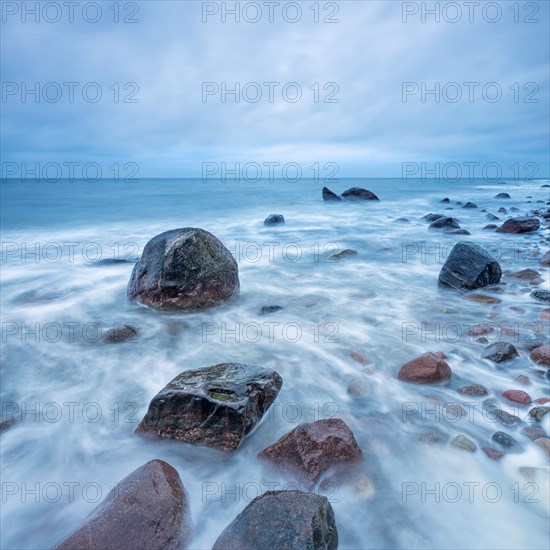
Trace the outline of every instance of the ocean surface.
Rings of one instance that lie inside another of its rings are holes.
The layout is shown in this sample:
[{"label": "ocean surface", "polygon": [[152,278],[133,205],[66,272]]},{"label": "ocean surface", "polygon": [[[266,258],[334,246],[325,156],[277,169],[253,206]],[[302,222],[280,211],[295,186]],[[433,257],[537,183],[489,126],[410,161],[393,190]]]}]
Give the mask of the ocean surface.
[{"label": "ocean surface", "polygon": [[[459,395],[455,388],[476,382],[487,387],[493,404],[528,421],[528,407],[512,406],[500,397],[505,389],[525,389],[533,399],[549,396],[548,379],[529,360],[526,342],[549,333],[542,304],[529,297],[532,286],[508,281],[496,290],[477,292],[497,298],[498,304],[473,301],[437,286],[438,273],[453,245],[461,239],[476,242],[494,255],[505,273],[532,267],[542,273],[539,288],[550,288],[549,270],[537,264],[550,245],[544,222],[536,234],[508,235],[482,229],[487,223],[501,223],[511,215],[527,214],[549,200],[548,180],[491,183],[483,180],[450,182],[390,179],[345,179],[326,185],[339,194],[351,186],[365,187],[378,195],[381,202],[324,204],[321,197],[322,182],[310,180],[248,182],[144,179],[136,183],[61,181],[57,183],[8,181],[0,184],[2,245],[1,278],[2,339],[1,366],[2,421],[11,414],[16,422],[0,434],[2,486],[1,547],[7,549],[47,549],[71,532],[122,478],[151,459],[161,458],[176,468],[189,495],[196,532],[193,548],[210,549],[220,533],[255,496],[270,489],[298,488],[293,481],[258,464],[256,454],[299,424],[339,416],[351,427],[364,454],[364,462],[344,478],[329,476],[313,489],[329,497],[335,512],[341,549],[491,549],[548,548],[549,481],[547,456],[518,428],[502,428],[484,408],[483,399]],[[174,442],[146,440],[133,434],[152,397],[180,372],[225,362],[237,362],[274,368],[285,380],[275,405],[237,451],[229,456],[207,449]],[[183,227],[200,227],[216,235],[239,261],[240,299],[219,308],[192,314],[162,314],[126,300],[126,288],[132,268],[148,240],[163,231]],[[412,386],[396,380],[400,366],[425,351],[444,351],[454,374],[450,383],[442,386]],[[476,323],[492,323],[496,330],[486,338],[511,341],[522,356],[510,365],[497,365],[479,357],[484,346],[466,333]],[[512,434],[523,450],[492,461],[481,448],[494,446],[490,435],[499,430]],[[471,235],[449,235],[429,229],[422,217],[432,211],[452,215]],[[106,330],[128,323],[139,329],[134,341],[109,345],[100,342]],[[449,440],[462,433],[478,445],[475,454],[453,448]],[[271,213],[284,214],[286,224],[267,228],[262,221]],[[349,247],[359,255],[333,262],[328,255]],[[440,433],[440,443],[419,440],[430,431]],[[362,399],[347,392],[351,381],[361,388]],[[271,315],[259,315],[262,306],[282,306]],[[519,373],[530,377],[529,387],[513,381]],[[458,418],[451,404],[459,404],[468,414]],[[354,351],[369,360],[365,365],[349,355]],[[479,208],[465,209],[455,202],[474,202]],[[494,199],[501,192],[510,193],[511,200]],[[550,414],[541,425],[548,435]],[[488,212],[501,219],[489,222]]]}]

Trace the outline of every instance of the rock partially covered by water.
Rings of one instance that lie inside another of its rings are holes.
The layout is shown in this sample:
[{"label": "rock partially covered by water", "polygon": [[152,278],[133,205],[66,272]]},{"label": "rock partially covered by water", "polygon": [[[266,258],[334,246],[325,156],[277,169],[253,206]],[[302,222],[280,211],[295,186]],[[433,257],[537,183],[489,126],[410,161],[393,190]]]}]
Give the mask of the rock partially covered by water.
[{"label": "rock partially covered by water", "polygon": [[333,510],[328,499],[324,496],[298,491],[269,491],[253,500],[220,535],[214,544],[213,550],[285,550],[289,549],[302,550],[336,550],[338,546],[338,534]]},{"label": "rock partially covered by water", "polygon": [[471,202],[468,202],[461,207],[463,208],[477,208],[477,205],[475,203]]},{"label": "rock partially covered by water", "polygon": [[510,449],[520,450],[522,448],[517,441],[513,437],[506,433],[501,431],[498,431],[493,434],[491,438],[494,442],[498,444],[501,448]]},{"label": "rock partially covered by water", "polygon": [[192,311],[220,305],[238,294],[239,290],[238,268],[237,263],[227,248],[212,233],[196,228],[184,228],[168,231],[156,236],[147,243],[140,260],[134,267],[128,286],[127,294],[130,299],[134,299],[145,305],[161,310],[187,310]]},{"label": "rock partially covered by water", "polygon": [[121,327],[117,327],[109,329],[103,336],[101,340],[103,344],[104,343],[113,344],[111,343],[137,342],[138,328],[128,324]]},{"label": "rock partially covered by water", "polygon": [[498,193],[495,197],[495,198],[500,199],[509,199],[511,198],[509,194],[504,192],[500,193]]},{"label": "rock partially covered by water", "polygon": [[545,302],[550,302],[550,291],[546,290],[536,290],[532,292],[531,291],[530,296],[533,298],[538,301]]},{"label": "rock partially covered by water", "polygon": [[351,187],[353,188],[348,189],[342,193],[342,197],[348,200],[360,200],[379,201],[379,198],[375,194],[370,191],[363,188],[355,187]]},{"label": "rock partially covered by water", "polygon": [[152,460],[123,479],[92,512],[81,527],[62,541],[54,550],[117,550],[125,548],[156,550],[179,550],[188,546],[192,536],[193,528],[187,495],[176,470],[164,461]]},{"label": "rock partially covered by water", "polygon": [[270,369],[234,363],[224,363],[213,366],[181,373],[154,397],[145,416],[136,429],[136,433],[149,434],[162,438],[171,439],[210,447],[226,451],[232,451],[236,449],[244,437],[257,425],[266,411],[276,398],[282,384],[282,379],[278,373]]},{"label": "rock partially covered by water", "polygon": [[523,283],[534,285],[540,284],[543,280],[540,276],[539,272],[531,268],[527,268],[519,271],[507,273],[504,278],[509,280],[516,281]]},{"label": "rock partially covered by water", "polygon": [[342,201],[343,199],[333,192],[326,187],[323,187],[322,192],[322,194],[323,200],[328,202],[335,201]]},{"label": "rock partially covered by water", "polygon": [[498,363],[520,357],[515,347],[511,344],[507,342],[495,342],[484,349],[481,355],[483,359],[484,358]]},{"label": "rock partially covered by water", "polygon": [[460,229],[460,226],[455,218],[449,217],[444,216],[437,219],[430,224],[429,229],[444,229],[453,228]]},{"label": "rock partially covered by water", "polygon": [[463,395],[474,396],[484,396],[488,395],[487,389],[483,386],[478,384],[467,385],[469,386],[458,387],[457,392]]},{"label": "rock partially covered by water", "polygon": [[471,290],[500,282],[502,272],[499,263],[480,247],[473,243],[463,241],[456,244],[453,248],[440,272],[438,281],[440,285],[447,286],[458,289],[466,289]]},{"label": "rock partially covered by water", "polygon": [[280,214],[270,214],[264,221],[264,225],[268,226],[273,225],[284,224],[285,222],[284,216]]},{"label": "rock partially covered by water", "polygon": [[546,267],[550,266],[550,251],[549,251],[544,254],[544,256],[539,260],[539,264]]},{"label": "rock partially covered by water", "polygon": [[312,486],[329,468],[359,461],[362,457],[362,452],[358,446],[351,430],[343,420],[336,418],[330,418],[300,425],[258,454],[258,459],[269,462],[282,471],[295,476]]},{"label": "rock partially covered by water", "polygon": [[406,382],[426,384],[437,383],[448,380],[452,377],[452,372],[448,364],[436,354],[429,352],[419,356],[402,366],[398,374],[398,379]]},{"label": "rock partially covered by water", "polygon": [[496,232],[520,234],[521,233],[532,232],[538,230],[540,226],[540,222],[537,218],[521,217],[515,217],[517,218],[512,218],[504,222],[504,224],[496,230]]},{"label": "rock partially covered by water", "polygon": [[550,345],[544,345],[538,347],[534,349],[530,355],[531,360],[537,364],[545,366],[550,368]]},{"label": "rock partially covered by water", "polygon": [[343,249],[343,250],[330,254],[327,258],[327,260],[334,261],[338,261],[341,259],[350,257],[357,256],[358,253],[357,250],[351,249]]}]

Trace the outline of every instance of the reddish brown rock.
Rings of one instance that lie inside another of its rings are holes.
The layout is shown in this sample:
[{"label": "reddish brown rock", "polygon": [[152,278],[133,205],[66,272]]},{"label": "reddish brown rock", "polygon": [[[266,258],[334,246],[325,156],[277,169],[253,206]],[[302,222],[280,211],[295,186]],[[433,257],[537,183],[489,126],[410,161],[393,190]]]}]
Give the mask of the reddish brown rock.
[{"label": "reddish brown rock", "polygon": [[362,460],[362,452],[358,446],[353,434],[349,427],[339,418],[321,420],[311,423],[302,424],[259,453],[257,459],[269,462],[282,471],[297,477],[312,486],[316,483],[323,473],[333,466],[340,466]]},{"label": "reddish brown rock", "polygon": [[525,392],[521,390],[507,390],[502,393],[503,397],[510,401],[521,404],[526,405],[530,404],[532,401],[531,397]]},{"label": "reddish brown rock", "polygon": [[353,350],[350,354],[350,357],[359,363],[365,365],[372,363],[369,359],[357,351]]},{"label": "reddish brown rock", "polygon": [[537,364],[545,366],[550,367],[550,345],[546,345],[535,348],[530,355],[531,360]]},{"label": "reddish brown rock", "polygon": [[470,336],[480,336],[488,334],[494,332],[494,328],[492,325],[484,324],[478,324],[473,326],[468,330],[467,334]]},{"label": "reddish brown rock", "polygon": [[550,320],[550,308],[545,308],[540,312],[539,316],[539,320],[546,321],[546,320]]},{"label": "reddish brown rock", "polygon": [[435,355],[442,359],[446,359],[449,357],[446,354],[440,351],[436,352],[435,351]]},{"label": "reddish brown rock", "polygon": [[525,375],[519,375],[513,380],[516,382],[523,385],[531,385],[531,382],[529,378]]},{"label": "reddish brown rock", "polygon": [[176,470],[164,461],[154,459],[133,472],[121,481],[92,512],[81,527],[62,541],[54,550],[117,550],[125,548],[156,550],[179,550],[188,546],[193,531],[187,495]]},{"label": "reddish brown rock", "polygon": [[517,234],[531,232],[536,231],[540,228],[540,223],[538,219],[533,217],[517,217],[505,221],[503,225],[496,230],[496,232],[503,233],[513,233]]},{"label": "reddish brown rock", "polygon": [[414,383],[425,383],[423,384],[437,383],[449,380],[452,376],[452,372],[448,364],[434,353],[429,352],[421,355],[402,366],[398,374],[398,379],[404,381]]},{"label": "reddish brown rock", "polygon": [[482,449],[488,457],[492,459],[493,460],[500,460],[504,455],[504,453],[500,451],[490,447],[483,447]]},{"label": "reddish brown rock", "polygon": [[535,400],[535,403],[543,405],[550,402],[550,398],[546,397],[542,397]]},{"label": "reddish brown rock", "polygon": [[542,437],[546,437],[546,433],[543,428],[542,428],[538,426],[528,426],[522,429],[523,433],[530,439],[534,441],[535,440]]}]

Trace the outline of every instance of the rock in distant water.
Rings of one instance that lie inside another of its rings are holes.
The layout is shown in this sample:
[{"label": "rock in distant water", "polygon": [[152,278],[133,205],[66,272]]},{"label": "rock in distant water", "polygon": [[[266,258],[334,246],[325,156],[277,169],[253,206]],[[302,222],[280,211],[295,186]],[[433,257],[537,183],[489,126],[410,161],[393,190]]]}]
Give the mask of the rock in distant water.
[{"label": "rock in distant water", "polygon": [[184,228],[168,231],[156,236],[147,243],[140,260],[134,267],[128,286],[128,297],[156,309],[169,311],[180,310],[194,311],[220,305],[239,293],[238,265],[229,251],[215,236],[204,230],[195,228]]},{"label": "rock in distant water", "polygon": [[330,418],[300,425],[258,454],[258,459],[266,461],[274,465],[283,472],[287,472],[312,486],[318,481],[322,474],[332,467],[340,466],[362,460],[362,453],[350,429],[343,420],[336,418]]},{"label": "rock in distant water", "polygon": [[333,510],[328,499],[324,496],[298,491],[269,491],[254,499],[219,536],[211,550],[338,550],[338,534]]},{"label": "rock in distant water", "polygon": [[502,193],[498,193],[495,197],[495,198],[500,199],[509,199],[511,198],[509,194],[504,192]]},{"label": "rock in distant water", "polygon": [[333,192],[326,187],[323,187],[322,192],[322,194],[323,200],[328,202],[333,201],[342,201],[343,199]]},{"label": "rock in distant water", "polygon": [[430,223],[435,221],[441,218],[443,218],[447,217],[441,214],[434,213],[430,213],[425,216],[424,215],[421,219],[425,220]]},{"label": "rock in distant water", "polygon": [[450,203],[450,199],[446,197],[446,198],[443,199],[439,202],[442,203]]},{"label": "rock in distant water", "polygon": [[176,470],[164,461],[152,460],[123,479],[91,513],[86,519],[83,525],[57,545],[55,550],[109,550],[132,549],[163,550],[179,550],[188,547],[192,537],[193,529],[187,495]]},{"label": "rock in distant water", "polygon": [[122,327],[113,328],[108,330],[103,336],[101,340],[104,343],[119,343],[131,341],[137,341],[138,330],[136,327],[127,324]]},{"label": "rock in distant water", "polygon": [[460,226],[455,218],[449,217],[442,217],[437,219],[430,224],[429,229],[442,229],[453,228],[460,229]]},{"label": "rock in distant water", "polygon": [[507,212],[506,208],[502,207],[501,206],[498,210],[498,212],[503,214],[507,214]]},{"label": "rock in distant water", "polygon": [[228,451],[234,451],[243,439],[259,422],[266,411],[276,398],[282,384],[282,378],[274,370],[234,363],[224,363],[213,366],[181,373],[154,397],[145,416],[136,429],[136,433],[154,435],[160,438],[172,439]]},{"label": "rock in distant water", "polygon": [[496,216],[490,213],[489,212],[486,216],[487,219],[492,221],[494,220],[498,220],[500,219]]},{"label": "rock in distant water", "polygon": [[478,208],[476,204],[471,202],[468,202],[461,207],[463,208],[469,208],[473,209],[474,208]]},{"label": "rock in distant water", "polygon": [[544,345],[536,348],[531,352],[530,357],[533,362],[539,365],[544,365],[542,366],[550,367],[550,345]]},{"label": "rock in distant water", "polygon": [[285,222],[284,216],[280,214],[270,214],[264,221],[264,225],[268,226],[273,225],[284,224]]},{"label": "rock in distant water", "polygon": [[342,193],[342,197],[348,200],[360,200],[379,201],[379,198],[375,194],[368,190],[362,188],[356,187],[352,187]]},{"label": "rock in distant water", "polygon": [[260,315],[264,315],[268,314],[273,313],[282,309],[282,306],[274,305],[270,305],[272,306],[263,306],[260,310]]},{"label": "rock in distant water", "polygon": [[428,384],[437,383],[449,380],[452,376],[452,372],[448,364],[442,359],[434,353],[428,352],[419,356],[402,366],[398,374],[398,379],[404,381],[414,383]]},{"label": "rock in distant water", "polygon": [[499,283],[501,276],[501,269],[499,263],[480,247],[475,244],[463,241],[456,244],[453,248],[441,270],[438,281],[440,285],[447,286],[458,289],[466,289],[470,290],[483,287],[489,285]]},{"label": "rock in distant water", "polygon": [[504,224],[496,230],[496,232],[505,233],[511,233],[518,234],[530,232],[533,232],[539,229],[540,223],[537,218],[521,217],[512,218],[504,222]]},{"label": "rock in distant water", "polygon": [[515,347],[511,344],[507,342],[495,342],[484,349],[481,356],[486,359],[499,363],[505,361],[520,357]]},{"label": "rock in distant water", "polygon": [[327,257],[327,260],[333,261],[337,261],[343,258],[356,256],[358,254],[357,250],[349,249],[345,249],[331,254]]},{"label": "rock in distant water", "polygon": [[497,225],[493,224],[487,224],[487,225],[482,228],[482,229],[486,230],[495,229],[497,228]]},{"label": "rock in distant water", "polygon": [[546,290],[535,290],[529,294],[531,297],[538,301],[545,302],[550,302],[550,291]]}]

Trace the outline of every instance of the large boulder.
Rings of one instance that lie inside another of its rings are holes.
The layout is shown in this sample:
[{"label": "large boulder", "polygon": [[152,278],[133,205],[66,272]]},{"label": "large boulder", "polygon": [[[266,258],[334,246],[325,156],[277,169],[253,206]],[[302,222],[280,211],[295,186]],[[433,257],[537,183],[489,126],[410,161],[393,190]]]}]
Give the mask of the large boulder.
[{"label": "large boulder", "polygon": [[90,514],[83,525],[57,545],[55,550],[118,550],[122,549],[177,550],[188,547],[193,533],[193,529],[188,498],[177,471],[173,467],[161,460],[152,460],[131,473],[113,488],[106,497]]},{"label": "large boulder", "polygon": [[336,202],[338,201],[342,201],[343,199],[333,192],[326,187],[323,187],[322,192],[322,194],[323,200],[328,202],[332,201]]},{"label": "large boulder", "polygon": [[370,191],[363,188],[353,187],[348,189],[342,193],[342,197],[347,200],[366,200],[379,201],[379,198],[375,194]]},{"label": "large boulder", "polygon": [[255,498],[220,535],[214,544],[213,550],[269,550],[273,549],[284,550],[336,550],[338,546],[338,534],[333,510],[327,498],[319,495],[297,491],[270,491]]},{"label": "large boulder", "polygon": [[234,363],[225,363],[182,373],[175,378],[152,399],[146,414],[136,429],[137,433],[202,445],[226,451],[232,451],[236,449],[244,437],[258,424],[264,414],[276,398],[282,385],[282,379],[278,373],[270,369]]},{"label": "large boulder", "polygon": [[337,418],[333,418],[300,425],[258,454],[258,459],[272,464],[282,471],[295,476],[312,487],[326,471],[332,467],[345,465],[362,460],[362,452],[358,446],[351,430],[343,420]]},{"label": "large boulder", "polygon": [[504,222],[504,224],[496,230],[496,232],[507,233],[522,234],[520,233],[532,232],[538,230],[540,226],[540,222],[537,218],[531,217],[515,217],[517,218],[512,218]]},{"label": "large boulder", "polygon": [[239,290],[238,268],[237,263],[227,248],[212,233],[196,228],[184,228],[168,231],[156,236],[146,244],[139,262],[134,266],[128,286],[127,294],[130,299],[134,299],[145,305],[161,310],[188,310],[192,311],[220,305],[238,294]]},{"label": "large boulder", "polygon": [[407,382],[425,384],[430,384],[443,382],[448,380],[452,377],[452,372],[448,364],[440,357],[433,353],[429,352],[421,355],[410,361],[402,366],[398,374],[398,379]]},{"label": "large boulder", "polygon": [[438,281],[440,285],[460,289],[466,289],[470,290],[483,287],[489,285],[499,283],[502,273],[499,263],[480,247],[476,244],[463,241],[456,244],[453,248],[440,272]]}]

